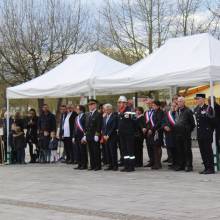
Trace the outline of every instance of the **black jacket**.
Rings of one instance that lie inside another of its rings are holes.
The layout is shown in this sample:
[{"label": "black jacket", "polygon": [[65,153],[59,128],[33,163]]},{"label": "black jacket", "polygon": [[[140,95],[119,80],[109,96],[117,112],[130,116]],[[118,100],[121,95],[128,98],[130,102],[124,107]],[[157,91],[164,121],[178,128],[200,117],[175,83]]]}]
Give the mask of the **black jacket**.
[{"label": "black jacket", "polygon": [[101,132],[102,120],[102,116],[97,110],[92,114],[92,116],[90,112],[86,113],[86,120],[85,131],[86,137],[88,141],[92,141],[94,140],[94,136],[100,136]]},{"label": "black jacket", "polygon": [[71,114],[71,115],[69,119],[69,123],[70,135],[71,139],[74,135],[75,120],[77,116],[77,114],[74,110]]},{"label": "black jacket", "polygon": [[128,107],[126,107],[124,111],[125,112],[120,112],[118,115],[118,131],[120,136],[120,134],[127,135],[134,135],[135,133],[136,128],[135,121],[135,116],[131,114],[128,113],[132,113],[130,108]]},{"label": "black jacket", "polygon": [[19,149],[23,149],[27,146],[26,145],[24,134],[25,133],[21,132],[17,134],[13,134],[15,135],[17,135],[13,137],[15,149],[17,150]]},{"label": "black jacket", "polygon": [[56,138],[54,139],[50,139],[49,145],[49,149],[52,150],[57,150],[58,146],[58,139]]},{"label": "black jacket", "polygon": [[38,133],[37,135],[38,125],[38,117],[36,116],[37,117],[29,118],[27,124],[26,140],[27,142],[30,141],[34,143],[37,143],[37,139]]},{"label": "black jacket", "polygon": [[189,108],[185,107],[181,109],[179,109],[176,113],[176,122],[174,127],[176,135],[177,136],[187,137],[187,138],[191,137],[191,133],[195,127],[195,123],[193,115],[193,113]]},{"label": "black jacket", "polygon": [[55,115],[50,112],[47,113],[49,114],[45,114],[44,112],[39,116],[38,123],[38,128],[40,132],[47,131],[50,133],[52,131],[56,131],[56,122]]},{"label": "black jacket", "polygon": [[59,128],[60,126],[59,135],[60,140],[63,136],[63,131],[64,133],[63,128],[64,123],[67,113],[63,113],[62,115],[61,113],[60,119],[60,123]]},{"label": "black jacket", "polygon": [[159,144],[163,144],[163,128],[162,123],[164,119],[164,112],[160,109],[153,111],[153,115],[152,117],[154,125],[151,129],[153,132],[155,136],[156,132],[158,134],[158,138],[155,137],[155,140],[158,141]]},{"label": "black jacket", "polygon": [[214,122],[214,114],[213,109],[212,107],[205,104],[201,107],[197,106],[194,111],[197,123],[197,138],[200,139],[208,139],[206,140],[212,141],[213,139],[213,133],[215,125]]},{"label": "black jacket", "polygon": [[111,138],[112,136],[116,136],[117,134],[117,117],[113,112],[107,122],[106,124],[107,117],[106,115],[103,119],[102,128],[102,134],[105,136],[109,136]]},{"label": "black jacket", "polygon": [[81,140],[83,137],[85,133],[85,127],[86,117],[85,113],[83,113],[79,120],[82,130],[81,130],[77,124],[77,120],[76,122],[78,115],[75,119],[75,123],[74,132],[74,137],[79,140]]},{"label": "black jacket", "polygon": [[136,118],[135,123],[136,128],[135,133],[135,137],[138,138],[144,138],[143,128],[146,128],[146,124],[145,120],[144,115],[139,116],[141,117]]}]

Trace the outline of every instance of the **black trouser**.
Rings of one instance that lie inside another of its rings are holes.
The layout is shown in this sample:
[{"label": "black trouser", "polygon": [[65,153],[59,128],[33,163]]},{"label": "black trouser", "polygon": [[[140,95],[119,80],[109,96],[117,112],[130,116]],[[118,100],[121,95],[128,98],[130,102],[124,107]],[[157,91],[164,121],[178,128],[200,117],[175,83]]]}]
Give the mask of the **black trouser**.
[{"label": "black trouser", "polygon": [[76,143],[76,147],[77,157],[78,166],[82,168],[87,168],[88,161],[87,150],[87,146],[86,144],[82,144],[81,142],[82,141],[76,138],[75,143]]},{"label": "black trouser", "polygon": [[193,158],[192,154],[191,139],[190,137],[180,136],[176,136],[177,155],[177,164],[179,167],[184,169],[186,167],[192,168],[193,167],[192,164]]},{"label": "black trouser", "polygon": [[154,163],[154,136],[152,135],[146,137],[146,142],[148,155],[150,162],[151,165],[155,164]]},{"label": "black trouser", "polygon": [[95,140],[92,140],[88,141],[88,147],[89,151],[90,163],[91,169],[101,169],[101,154],[100,143],[98,142],[93,141]]},{"label": "black trouser", "polygon": [[70,137],[64,137],[64,146],[66,154],[66,161],[68,161],[72,163],[74,162],[74,156],[73,147],[72,138]]},{"label": "black trouser", "polygon": [[117,168],[118,167],[118,163],[117,148],[117,137],[115,136],[113,136],[109,138],[105,145],[106,145],[107,155],[106,153],[108,164],[109,162],[109,167],[113,168]]},{"label": "black trouser", "polygon": [[120,134],[120,142],[122,149],[124,157],[124,165],[125,169],[129,169],[129,168],[133,169],[135,165],[134,147],[134,135],[130,134]]},{"label": "black trouser", "polygon": [[176,147],[172,147],[170,148],[166,148],[169,149],[171,155],[172,161],[172,165],[176,165],[177,163],[177,152]]},{"label": "black trouser", "polygon": [[33,149],[33,143],[29,140],[30,141],[27,141],[28,146],[29,144],[29,150],[30,158],[31,160],[29,161],[33,162],[34,161],[33,154],[34,154]]},{"label": "black trouser", "polygon": [[209,170],[214,171],[214,159],[212,145],[212,141],[208,140],[204,138],[205,139],[198,139],[198,142],[200,150],[201,155],[205,168],[205,170]]},{"label": "black trouser", "polygon": [[134,149],[135,159],[135,166],[140,167],[144,166],[143,165],[143,144],[144,138],[142,137],[135,137],[135,145]]},{"label": "black trouser", "polygon": [[23,164],[25,159],[25,149],[23,148],[19,148],[17,149],[16,150],[16,155],[17,159],[16,157],[16,162],[20,164]]}]

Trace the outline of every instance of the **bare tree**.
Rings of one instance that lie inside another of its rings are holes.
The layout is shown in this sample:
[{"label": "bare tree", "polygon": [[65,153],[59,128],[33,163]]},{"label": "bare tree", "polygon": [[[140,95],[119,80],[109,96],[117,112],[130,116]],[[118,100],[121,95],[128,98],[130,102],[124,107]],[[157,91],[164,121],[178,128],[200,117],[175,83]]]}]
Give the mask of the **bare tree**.
[{"label": "bare tree", "polygon": [[67,55],[81,51],[85,49],[85,45],[88,40],[87,30],[88,22],[88,14],[82,7],[80,1],[74,1],[74,4],[67,4],[59,0],[41,0],[37,1],[31,0],[26,0],[10,1],[4,0],[3,4],[1,7],[0,40],[0,77],[10,85],[13,85],[27,81],[44,73],[65,59]]}]

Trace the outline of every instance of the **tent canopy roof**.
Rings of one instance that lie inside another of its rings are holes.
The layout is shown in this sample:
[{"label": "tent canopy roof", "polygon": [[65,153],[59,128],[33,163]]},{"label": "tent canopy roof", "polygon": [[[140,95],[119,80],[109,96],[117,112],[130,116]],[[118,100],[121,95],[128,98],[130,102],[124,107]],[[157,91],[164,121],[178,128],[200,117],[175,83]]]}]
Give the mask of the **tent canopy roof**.
[{"label": "tent canopy roof", "polygon": [[169,39],[166,43],[149,56],[129,67],[110,77],[100,77],[96,82],[95,88],[100,89],[105,88],[112,91],[112,93],[116,93],[119,89],[125,92],[129,92],[142,90],[166,88],[172,86],[181,86],[198,85],[209,82],[211,80],[216,81],[220,81],[220,41],[219,41],[206,33],[191,36]]},{"label": "tent canopy roof", "polygon": [[7,88],[7,98],[11,99],[24,98],[28,98],[65,97],[69,97],[78,96],[86,94],[93,89],[94,80],[98,77],[103,76],[109,76],[114,73],[119,71],[127,67],[127,65],[123,64],[108,57],[97,51],[93,52],[89,52],[84,54],[79,54],[71,55],[64,61],[53,69],[46,73],[32,80],[17,86]]}]

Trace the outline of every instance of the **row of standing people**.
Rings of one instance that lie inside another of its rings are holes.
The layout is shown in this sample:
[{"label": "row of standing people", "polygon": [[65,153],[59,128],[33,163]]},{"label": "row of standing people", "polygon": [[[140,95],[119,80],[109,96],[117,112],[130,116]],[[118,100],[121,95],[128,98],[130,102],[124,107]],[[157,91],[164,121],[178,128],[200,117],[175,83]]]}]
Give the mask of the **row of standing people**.
[{"label": "row of standing people", "polygon": [[[144,112],[142,107],[137,107],[134,113],[128,105],[126,97],[120,96],[118,100],[118,112],[113,112],[113,108],[111,104],[104,104],[104,113],[97,110],[97,101],[93,99],[89,100],[88,105],[89,110],[87,113],[84,106],[78,105],[75,110],[72,105],[65,106],[61,106],[61,115],[59,133],[59,139],[64,142],[65,162],[70,163],[78,163],[77,169],[88,169],[88,155],[89,153],[90,170],[100,170],[102,166],[102,161],[110,166],[106,170],[118,170],[118,147],[120,150],[120,164],[125,166],[121,171],[134,171],[135,166],[143,166],[143,144],[145,139],[149,158],[149,163],[145,166],[154,169],[161,169],[162,146],[166,144],[172,163],[169,167],[177,171],[184,170],[188,172],[193,170],[193,162],[191,138],[191,133],[195,126],[195,122],[192,111],[185,106],[184,98],[180,97],[173,100],[171,107],[169,111],[164,111],[161,107],[161,102],[147,98],[148,111]],[[56,126],[55,116],[50,112],[46,103],[42,109],[41,115],[37,117],[35,110],[31,109],[29,112],[29,118],[26,126],[27,130],[25,141],[29,146],[31,162],[35,162],[37,157],[41,163],[47,161],[46,157],[51,156],[52,149],[55,152],[58,146],[58,141],[55,136]],[[212,136],[218,120],[213,110],[210,106],[205,104],[205,99],[204,94],[198,94],[196,98],[198,103],[194,113],[197,123],[197,136],[202,158],[205,168],[201,173],[214,173],[214,165],[213,154],[211,145],[213,140]],[[12,135],[15,144],[18,135],[23,134],[24,124],[18,115],[10,124],[16,124],[17,127]],[[37,145],[37,155],[33,151],[33,144]],[[24,155],[23,150],[17,154]],[[18,161],[25,156],[19,156]]]}]

